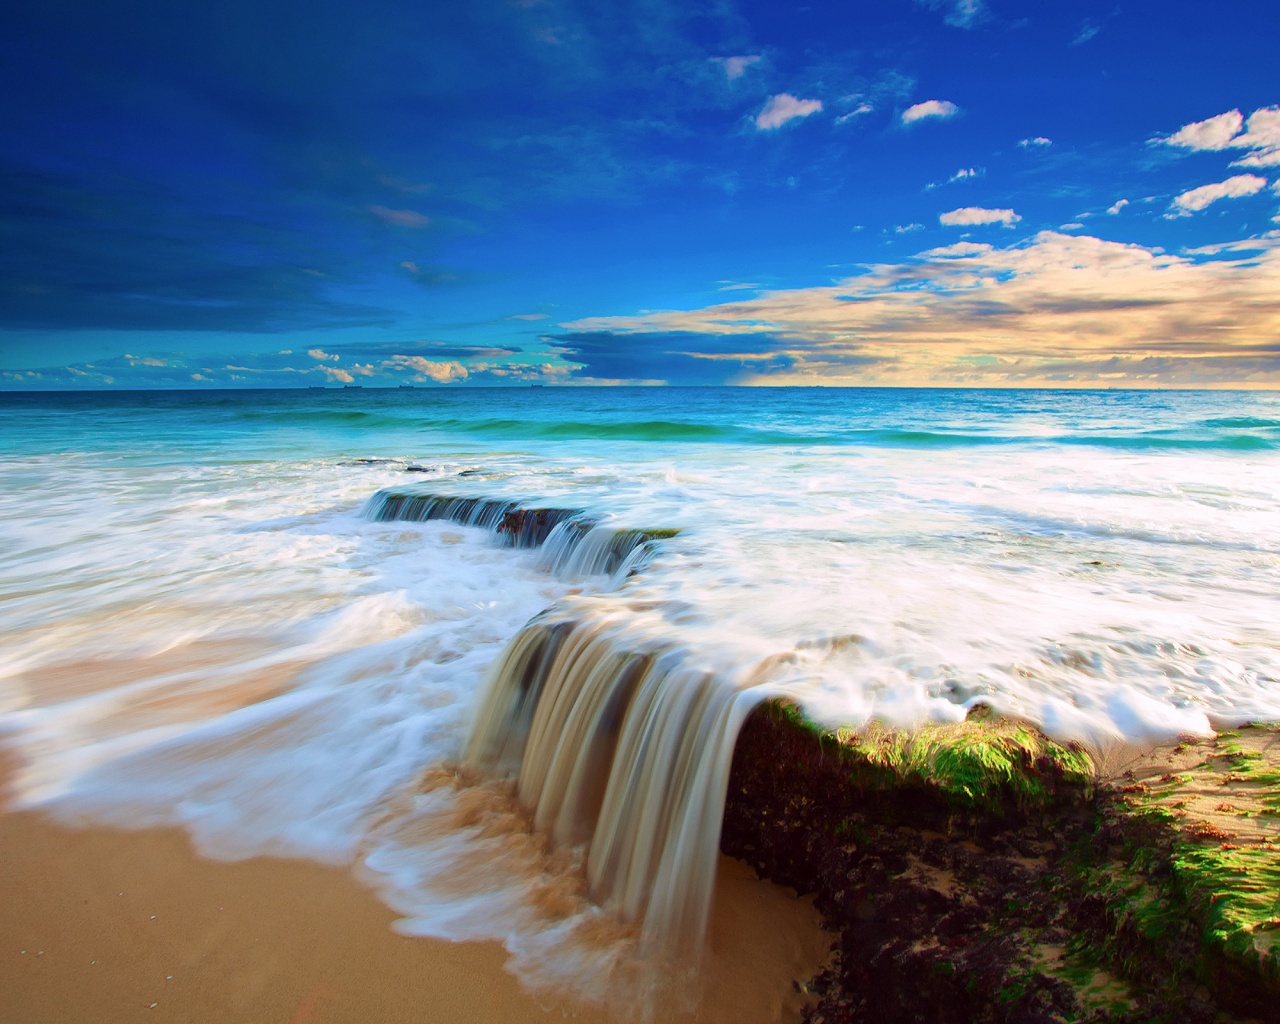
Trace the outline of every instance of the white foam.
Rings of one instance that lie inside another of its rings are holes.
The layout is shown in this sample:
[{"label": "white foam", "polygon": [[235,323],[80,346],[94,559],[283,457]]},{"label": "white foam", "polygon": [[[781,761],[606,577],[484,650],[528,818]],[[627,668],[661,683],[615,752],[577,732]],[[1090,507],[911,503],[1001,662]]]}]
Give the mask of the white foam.
[{"label": "white foam", "polygon": [[[0,462],[0,593],[7,610],[0,637],[0,737],[23,758],[17,798],[76,820],[185,825],[206,855],[233,859],[267,852],[358,865],[414,934],[503,939],[528,977],[560,980],[627,956],[629,932],[592,944],[574,938],[608,924],[575,888],[583,877],[572,850],[552,854],[497,792],[467,790],[422,779],[458,757],[481,679],[527,619],[570,593],[622,584],[589,575],[599,551],[560,563],[452,523],[370,523],[355,514],[376,488],[413,482],[398,466],[346,467],[317,449],[291,461],[241,448],[234,461],[217,452],[181,459],[71,457]],[[762,685],[796,696],[817,719],[831,723],[957,721],[978,701],[1095,746],[1205,732],[1216,723],[1280,718],[1280,468],[1271,452],[1240,456],[981,447],[938,455],[911,450],[684,446],[677,461],[644,445],[582,444],[526,451],[437,452],[423,462],[482,471],[466,478],[436,472],[429,484],[451,493],[510,497],[588,509],[620,528],[680,528],[643,570],[611,595],[577,599],[606,613],[638,617],[679,649],[738,666],[789,654]]]}]

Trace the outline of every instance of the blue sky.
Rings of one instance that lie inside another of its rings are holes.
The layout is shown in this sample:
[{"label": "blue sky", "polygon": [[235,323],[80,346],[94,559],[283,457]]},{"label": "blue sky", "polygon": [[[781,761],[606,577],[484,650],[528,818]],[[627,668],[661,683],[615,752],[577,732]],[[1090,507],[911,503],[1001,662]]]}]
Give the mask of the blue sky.
[{"label": "blue sky", "polygon": [[848,4],[550,0],[240,2],[22,0],[0,12],[0,388],[582,383],[1280,386],[1280,9],[1273,2],[1056,4],[985,0],[885,0]]}]

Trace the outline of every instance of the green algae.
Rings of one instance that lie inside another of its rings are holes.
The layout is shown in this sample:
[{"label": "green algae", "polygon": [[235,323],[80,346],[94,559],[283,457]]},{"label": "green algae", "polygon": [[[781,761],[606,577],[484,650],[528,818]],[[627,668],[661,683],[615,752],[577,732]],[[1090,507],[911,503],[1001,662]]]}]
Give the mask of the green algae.
[{"label": "green algae", "polygon": [[[1247,725],[1206,740],[1185,740],[1171,752],[1151,757],[1126,774],[1128,784],[1112,791],[1103,807],[1101,831],[1121,839],[1121,847],[1105,856],[1080,859],[1085,886],[1102,897],[1115,928],[1106,942],[1113,960],[1130,973],[1143,969],[1147,951],[1183,950],[1169,963],[1173,976],[1186,975],[1252,1007],[1280,995],[1280,821],[1280,727]],[[1160,771],[1179,759],[1174,771]]]},{"label": "green algae", "polygon": [[1134,811],[1149,818],[1158,817],[1172,833],[1169,863],[1172,882],[1198,927],[1207,950],[1274,983],[1280,983],[1280,847],[1280,825],[1273,819],[1280,806],[1280,728],[1249,726],[1223,733],[1202,744],[1204,757],[1195,765],[1129,798]]},{"label": "green algae", "polygon": [[680,534],[681,530],[678,528],[644,528],[636,530],[636,532],[649,540],[658,540],[671,539]]},{"label": "green algae", "polygon": [[1099,949],[1077,939],[1063,945],[1036,941],[1034,937],[1029,937],[1030,962],[1025,973],[1028,978],[1040,973],[1059,980],[1071,989],[1078,1007],[1080,1020],[1094,1018],[1099,1014],[1120,1015],[1134,1010],[1138,1004],[1131,986],[1112,972],[1106,959]]},{"label": "green algae", "polygon": [[[808,721],[796,706],[776,701],[762,711],[805,737],[836,779],[842,778],[852,804],[837,801],[839,820],[827,826],[835,841],[862,848],[874,830],[871,821],[935,828],[918,794],[931,793],[949,808],[964,811],[962,835],[983,834],[1012,809],[1044,812],[1030,820],[1080,822],[1075,844],[1053,856],[1041,890],[1051,927],[1006,931],[997,919],[990,934],[1009,951],[1009,968],[994,999],[1013,1007],[1055,983],[1070,990],[1077,1009],[1062,1020],[1182,1020],[1184,1012],[1200,1013],[1207,999],[1253,1017],[1280,995],[1280,727],[1247,726],[1207,740],[1189,739],[1142,756],[1122,779],[1100,780],[1088,751],[1051,741],[1025,723],[990,718],[908,732],[878,726],[829,730]],[[930,967],[933,974],[968,973],[944,957]],[[1024,908],[1008,907],[999,919],[1028,920]],[[808,815],[835,791],[824,799],[787,812]],[[1053,906],[1071,907],[1059,919]]]},{"label": "green algae", "polygon": [[911,732],[873,724],[863,729],[825,730],[806,719],[795,705],[775,701],[775,710],[785,721],[814,735],[825,752],[841,757],[854,786],[889,789],[906,785],[934,790],[955,808],[1000,813],[1009,802],[1021,812],[1045,808],[1055,799],[1060,786],[1071,786],[1088,795],[1097,773],[1087,752],[1079,746],[1058,744],[1023,722],[985,717],[950,725],[930,725]]}]

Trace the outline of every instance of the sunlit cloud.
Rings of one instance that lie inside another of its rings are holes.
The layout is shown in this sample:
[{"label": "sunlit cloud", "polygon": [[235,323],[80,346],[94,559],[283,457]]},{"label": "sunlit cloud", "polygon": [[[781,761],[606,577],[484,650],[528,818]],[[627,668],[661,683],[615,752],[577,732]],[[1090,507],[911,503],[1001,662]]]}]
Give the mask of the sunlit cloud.
[{"label": "sunlit cloud", "polygon": [[980,170],[973,167],[959,169],[944,182],[937,181],[926,183],[925,190],[930,191],[948,184],[953,184],[972,180],[985,175],[985,169]]},{"label": "sunlit cloud", "polygon": [[1011,209],[990,209],[978,207],[964,207],[940,214],[939,222],[945,226],[976,226],[1000,223],[1008,229],[1023,218]]},{"label": "sunlit cloud", "polygon": [[1182,193],[1173,199],[1168,217],[1186,216],[1193,212],[1201,211],[1211,204],[1226,198],[1239,198],[1256,194],[1266,186],[1266,179],[1252,174],[1234,176],[1221,182],[1204,185]]},{"label": "sunlit cloud", "polygon": [[1258,168],[1280,166],[1280,105],[1256,109],[1246,120],[1240,110],[1236,109],[1204,120],[1187,124],[1169,136],[1155,138],[1154,142],[1195,151],[1221,151],[1229,149],[1244,149],[1250,151],[1243,157],[1233,162],[1234,166]]},{"label": "sunlit cloud", "polygon": [[910,106],[901,115],[901,124],[908,125],[924,119],[936,118],[943,119],[950,118],[958,114],[960,109],[957,105],[950,101],[928,100]]},{"label": "sunlit cloud", "polygon": [[1023,149],[1042,148],[1048,147],[1053,145],[1052,140],[1043,136],[1024,138],[1017,143],[1018,147]]},{"label": "sunlit cloud", "polygon": [[761,130],[775,130],[790,121],[809,116],[822,110],[824,106],[820,100],[812,99],[800,99],[788,93],[771,96],[755,119],[756,127]]},{"label": "sunlit cloud", "polygon": [[1114,216],[1120,214],[1123,209],[1128,205],[1130,205],[1130,200],[1123,197],[1106,210],[1107,214]]},{"label": "sunlit cloud", "polygon": [[934,248],[921,253],[920,257],[934,259],[940,258],[949,259],[962,258],[984,254],[994,250],[994,246],[987,244],[962,241],[950,245]]},{"label": "sunlit cloud", "polygon": [[829,286],[780,291],[700,309],[585,319],[561,325],[578,337],[591,337],[596,350],[625,350],[629,337],[680,338],[684,357],[722,366],[725,377],[740,383],[803,383],[899,385],[1162,386],[1277,386],[1280,373],[1280,232],[1195,257],[1090,237],[1046,232],[1002,249],[967,242],[931,250],[906,263],[868,266],[864,273]]},{"label": "sunlit cloud", "polygon": [[834,123],[837,125],[841,125],[865,114],[872,112],[874,108],[869,103],[861,103],[854,109],[836,117]]},{"label": "sunlit cloud", "polygon": [[762,60],[761,55],[740,55],[717,59],[723,67],[727,81],[733,81],[743,76],[750,67]]},{"label": "sunlit cloud", "polygon": [[1195,150],[1206,150],[1215,151],[1224,149],[1243,127],[1244,119],[1240,110],[1233,110],[1204,120],[1187,124],[1171,135],[1156,140],[1165,144]]},{"label": "sunlit cloud", "polygon": [[456,360],[442,361],[430,360],[420,356],[397,355],[388,360],[383,361],[381,365],[383,369],[395,371],[407,371],[420,380],[429,380],[439,383],[448,383],[467,379],[469,375],[468,369]]}]

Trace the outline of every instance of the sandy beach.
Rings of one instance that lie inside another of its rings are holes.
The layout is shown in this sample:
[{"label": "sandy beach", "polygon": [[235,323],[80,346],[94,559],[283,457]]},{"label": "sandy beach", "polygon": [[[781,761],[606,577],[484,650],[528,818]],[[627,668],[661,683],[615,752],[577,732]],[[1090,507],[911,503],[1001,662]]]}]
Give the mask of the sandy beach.
[{"label": "sandy beach", "polygon": [[[178,830],[66,829],[43,816],[26,812],[0,815],[0,1019],[17,1024],[113,1024],[151,1014],[158,1020],[202,1022],[249,1021],[313,1024],[414,1021],[456,1024],[564,1020],[604,1024],[618,1013],[543,992],[530,993],[503,967],[507,955],[498,943],[457,943],[399,936],[390,929],[395,916],[344,870],[295,861],[260,858],[233,864],[198,858]],[[825,956],[830,937],[818,930],[810,903],[757,880],[746,865],[725,858],[721,864],[701,1009],[684,1019],[710,1022],[798,1020],[800,1001],[790,981],[810,976]]]}]

